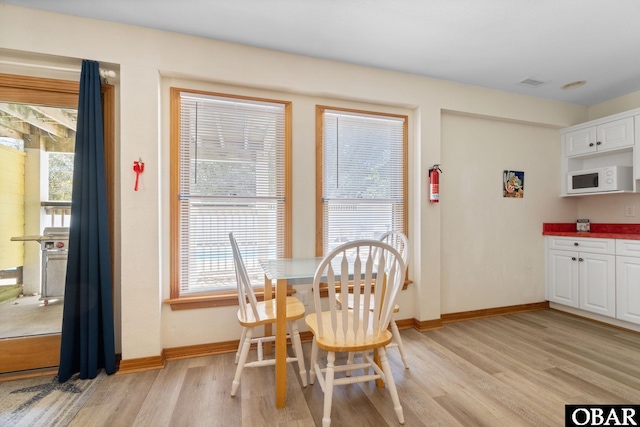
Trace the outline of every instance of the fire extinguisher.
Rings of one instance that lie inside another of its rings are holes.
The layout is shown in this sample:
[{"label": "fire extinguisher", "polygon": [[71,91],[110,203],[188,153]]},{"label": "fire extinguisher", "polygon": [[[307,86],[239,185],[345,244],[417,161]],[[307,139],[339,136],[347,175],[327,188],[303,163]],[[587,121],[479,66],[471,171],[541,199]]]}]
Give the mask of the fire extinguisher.
[{"label": "fire extinguisher", "polygon": [[429,177],[430,181],[429,192],[429,201],[432,203],[439,203],[439,175],[443,171],[439,168],[439,164],[435,164],[432,168],[429,169]]}]

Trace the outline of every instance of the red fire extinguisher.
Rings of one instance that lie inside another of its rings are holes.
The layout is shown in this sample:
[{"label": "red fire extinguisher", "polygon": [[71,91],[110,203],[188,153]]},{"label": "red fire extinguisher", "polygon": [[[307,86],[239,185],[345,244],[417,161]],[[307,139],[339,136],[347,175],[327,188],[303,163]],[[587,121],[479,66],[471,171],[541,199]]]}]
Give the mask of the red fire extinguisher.
[{"label": "red fire extinguisher", "polygon": [[439,164],[435,164],[432,168],[429,169],[429,177],[430,181],[429,192],[429,201],[432,203],[439,203],[439,175],[443,171],[439,168]]}]

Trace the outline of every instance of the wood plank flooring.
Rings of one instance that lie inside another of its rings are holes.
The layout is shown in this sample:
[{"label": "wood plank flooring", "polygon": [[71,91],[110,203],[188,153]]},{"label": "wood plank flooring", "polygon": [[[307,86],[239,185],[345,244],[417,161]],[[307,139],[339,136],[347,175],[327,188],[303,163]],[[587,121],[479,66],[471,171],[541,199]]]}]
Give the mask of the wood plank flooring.
[{"label": "wood plank flooring", "polygon": [[[396,348],[388,351],[405,417],[405,426],[564,426],[564,404],[640,404],[640,335],[610,327],[552,310],[545,310],[445,324],[443,329],[419,333],[412,329],[400,331],[411,368],[405,371]],[[229,393],[235,367],[233,353],[171,362],[162,370],[107,377],[73,420],[71,426],[310,426],[321,425],[323,396],[318,383],[303,389],[294,365],[288,365],[287,408],[275,409],[274,374],[272,367],[246,369],[237,397],[231,398]],[[370,383],[335,388],[332,415],[332,426],[394,426],[398,425],[387,390]],[[307,342],[304,347],[308,366],[310,346]]]}]

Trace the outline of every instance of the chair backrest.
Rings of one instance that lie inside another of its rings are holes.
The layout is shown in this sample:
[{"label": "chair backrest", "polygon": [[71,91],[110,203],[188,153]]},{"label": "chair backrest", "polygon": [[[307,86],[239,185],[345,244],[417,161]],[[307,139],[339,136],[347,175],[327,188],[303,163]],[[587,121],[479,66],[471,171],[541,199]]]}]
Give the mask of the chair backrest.
[{"label": "chair backrest", "polygon": [[[314,278],[313,289],[319,289],[320,283],[328,283],[328,301],[336,301],[337,292],[347,296],[350,284],[356,283],[362,286],[353,286],[354,306],[330,304],[331,318],[331,326],[335,339],[347,343],[355,337],[367,337],[378,338],[382,332],[386,330],[390,322],[398,295],[404,283],[406,267],[401,255],[394,247],[378,240],[356,240],[337,247],[326,256],[317,268]],[[321,312],[320,292],[314,292],[314,301],[318,323],[318,334],[324,336]],[[360,304],[371,299],[375,301],[372,310],[369,304]],[[385,286],[371,286],[380,280],[384,281]],[[383,272],[381,278],[379,272]],[[341,330],[337,330],[341,324]]]},{"label": "chair backrest", "polygon": [[390,245],[399,251],[405,264],[408,268],[409,260],[409,244],[408,239],[404,233],[396,231],[389,231],[380,236],[378,240],[379,240]]},{"label": "chair backrest", "polygon": [[243,318],[247,318],[247,303],[249,303],[256,320],[259,320],[259,314],[257,308],[257,300],[247,272],[240,252],[235,238],[232,232],[229,232],[229,238],[232,249],[235,269],[239,307],[242,314]]}]

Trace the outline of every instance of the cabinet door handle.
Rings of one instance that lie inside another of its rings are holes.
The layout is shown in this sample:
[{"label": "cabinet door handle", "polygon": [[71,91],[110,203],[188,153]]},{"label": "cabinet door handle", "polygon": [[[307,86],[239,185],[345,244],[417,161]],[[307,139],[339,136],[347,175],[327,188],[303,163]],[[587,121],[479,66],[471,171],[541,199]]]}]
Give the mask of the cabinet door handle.
[{"label": "cabinet door handle", "polygon": [[581,262],[585,260],[583,258],[579,258],[579,259],[577,260]]},{"label": "cabinet door handle", "polygon": [[579,246],[579,243],[578,242],[574,242],[574,246]]},{"label": "cabinet door handle", "polygon": [[576,257],[572,257],[572,261],[576,261]]},{"label": "cabinet door handle", "polygon": [[603,142],[600,141],[596,142],[596,145],[601,145],[602,143]]},{"label": "cabinet door handle", "polygon": [[594,143],[589,143],[589,147],[593,147],[594,145]]}]

